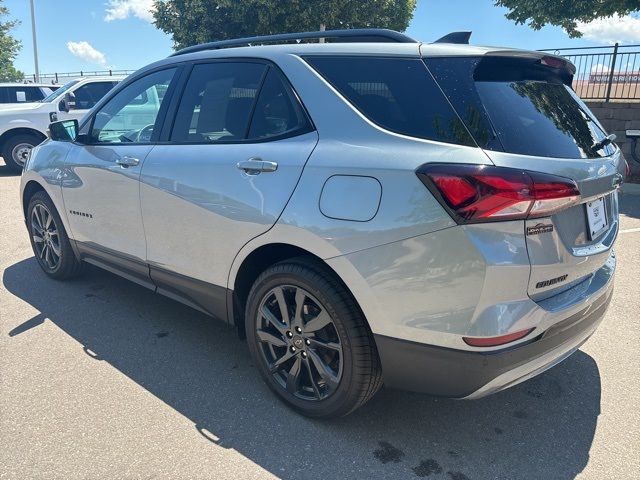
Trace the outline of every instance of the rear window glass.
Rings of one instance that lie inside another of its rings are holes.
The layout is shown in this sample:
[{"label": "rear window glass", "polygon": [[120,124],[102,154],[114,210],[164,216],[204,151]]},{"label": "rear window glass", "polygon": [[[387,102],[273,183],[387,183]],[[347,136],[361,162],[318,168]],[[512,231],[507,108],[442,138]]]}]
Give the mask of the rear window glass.
[{"label": "rear window glass", "polygon": [[43,92],[39,87],[21,86],[16,87],[0,87],[0,103],[16,103],[33,102],[41,100],[44,96]]},{"label": "rear window glass", "polygon": [[526,66],[523,60],[464,58],[434,58],[425,60],[429,69],[481,147],[488,149],[533,156],[568,158],[593,158],[612,154],[614,149],[611,145],[601,148],[594,148],[595,144],[605,138],[605,133],[595,121],[587,107],[577,99],[570,87],[564,84],[551,69],[545,79],[543,67]]},{"label": "rear window glass", "polygon": [[305,60],[342,94],[352,104],[371,121],[388,130],[409,136],[450,143],[475,146],[471,136],[460,119],[447,101],[420,59],[368,57],[306,57]]}]

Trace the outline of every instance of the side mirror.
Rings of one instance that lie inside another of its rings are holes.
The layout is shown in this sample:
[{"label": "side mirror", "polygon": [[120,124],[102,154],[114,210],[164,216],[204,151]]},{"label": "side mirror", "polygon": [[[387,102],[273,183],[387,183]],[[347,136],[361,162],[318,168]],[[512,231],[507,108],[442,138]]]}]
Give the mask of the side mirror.
[{"label": "side mirror", "polygon": [[79,127],[77,119],[67,120],[62,121],[54,122],[49,125],[48,132],[50,138],[55,141],[59,141],[72,142],[76,139]]},{"label": "side mirror", "polygon": [[71,110],[76,109],[76,101],[74,93],[69,92],[64,95],[63,99],[59,103],[59,110],[67,113]]}]

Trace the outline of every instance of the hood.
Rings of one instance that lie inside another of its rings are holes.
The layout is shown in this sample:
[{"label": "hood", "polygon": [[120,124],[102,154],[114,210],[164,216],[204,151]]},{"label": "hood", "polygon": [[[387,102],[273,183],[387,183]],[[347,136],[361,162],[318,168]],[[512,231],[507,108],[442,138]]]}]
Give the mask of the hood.
[{"label": "hood", "polygon": [[26,103],[10,104],[4,104],[0,105],[0,114],[7,113],[11,114],[15,113],[26,112],[42,109],[50,110],[52,103],[31,102]]}]

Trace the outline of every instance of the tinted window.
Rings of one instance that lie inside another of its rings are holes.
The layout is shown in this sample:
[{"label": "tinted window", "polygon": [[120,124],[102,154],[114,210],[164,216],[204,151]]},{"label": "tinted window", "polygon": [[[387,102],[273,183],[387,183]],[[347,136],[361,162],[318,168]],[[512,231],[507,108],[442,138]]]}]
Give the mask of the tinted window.
[{"label": "tinted window", "polygon": [[192,143],[238,141],[246,138],[253,105],[265,72],[266,65],[255,63],[230,62],[228,63],[216,62],[194,66],[186,86],[177,112],[171,137],[172,141]]},{"label": "tinted window", "polygon": [[55,100],[60,97],[75,85],[80,82],[78,80],[74,80],[70,82],[61,87],[56,87],[53,92],[43,99],[43,102],[51,102]]},{"label": "tinted window", "polygon": [[90,109],[112,88],[118,83],[110,81],[108,82],[99,82],[89,83],[80,87],[73,92],[75,96],[75,109]]},{"label": "tinted window", "polygon": [[44,95],[42,91],[39,87],[21,86],[15,87],[0,87],[0,103],[16,103],[33,102],[38,101],[44,98]]},{"label": "tinted window", "polygon": [[270,67],[262,87],[255,107],[248,138],[253,139],[261,139],[285,135],[297,131],[308,128],[307,119],[297,99],[279,75],[273,68]]},{"label": "tinted window", "polygon": [[434,58],[425,60],[428,67],[462,118],[480,146],[487,149],[536,156],[571,158],[588,158],[611,154],[614,150],[611,145],[594,152],[592,146],[606,136],[592,117],[586,106],[576,98],[570,87],[564,84],[559,73],[529,59],[489,58]]},{"label": "tinted window", "polygon": [[400,58],[348,57],[306,57],[307,61],[359,110],[372,121],[389,130],[410,136],[451,143],[467,145],[475,145],[470,135],[437,86],[421,60]]},{"label": "tinted window", "polygon": [[96,113],[91,131],[91,140],[100,143],[146,143],[150,142],[164,96],[174,76],[176,70],[172,68],[150,74],[133,82],[117,93]]}]

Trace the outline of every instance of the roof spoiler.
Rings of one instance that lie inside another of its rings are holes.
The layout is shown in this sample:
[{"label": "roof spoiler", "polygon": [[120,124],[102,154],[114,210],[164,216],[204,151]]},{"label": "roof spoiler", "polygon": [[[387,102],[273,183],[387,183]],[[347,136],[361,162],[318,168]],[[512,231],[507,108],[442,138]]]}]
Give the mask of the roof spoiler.
[{"label": "roof spoiler", "polygon": [[469,44],[469,40],[471,36],[472,32],[470,31],[462,31],[458,32],[453,32],[446,35],[440,38],[432,43],[440,43],[461,44]]}]

